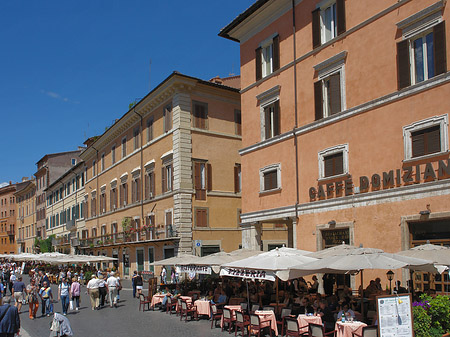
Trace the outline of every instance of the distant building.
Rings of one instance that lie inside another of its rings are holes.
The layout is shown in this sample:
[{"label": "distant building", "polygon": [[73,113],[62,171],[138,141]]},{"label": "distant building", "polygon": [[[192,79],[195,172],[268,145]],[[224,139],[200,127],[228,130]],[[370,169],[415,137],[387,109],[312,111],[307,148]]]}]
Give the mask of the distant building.
[{"label": "distant building", "polygon": [[34,253],[35,251],[34,246],[36,234],[36,192],[35,179],[31,180],[27,180],[17,184],[16,192],[14,194],[16,201],[16,213],[17,217],[16,222],[16,231],[17,253]]},{"label": "distant building", "polygon": [[36,236],[42,238],[46,237],[45,231],[48,220],[46,216],[46,196],[45,189],[69,169],[80,161],[79,154],[81,153],[81,149],[78,150],[52,154],[48,154],[41,158],[37,163],[37,171],[34,175],[36,179],[36,224],[37,222]]},{"label": "distant building", "polygon": [[238,150],[241,146],[241,130],[240,97],[238,89],[174,72],[125,114],[101,136],[90,140],[87,149],[79,156],[85,161],[87,169],[85,218],[86,226],[80,238],[80,249],[86,253],[103,254],[119,258],[119,269],[126,278],[134,270],[153,270],[149,263],[184,252],[205,255],[222,250],[229,251],[238,249],[241,243],[240,220],[241,197],[240,162]]},{"label": "distant building", "polygon": [[10,181],[9,184],[0,188],[0,253],[7,254],[16,252],[15,234],[16,222],[16,202],[14,194],[16,190],[17,184],[14,184]]}]

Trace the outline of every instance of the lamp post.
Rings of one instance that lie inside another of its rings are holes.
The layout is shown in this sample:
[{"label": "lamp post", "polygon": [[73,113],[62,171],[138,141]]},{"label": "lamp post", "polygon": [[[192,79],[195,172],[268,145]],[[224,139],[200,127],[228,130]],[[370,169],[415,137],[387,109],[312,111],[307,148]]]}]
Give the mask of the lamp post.
[{"label": "lamp post", "polygon": [[387,278],[389,281],[390,294],[392,294],[392,289],[391,284],[393,279],[394,273],[392,270],[389,270],[386,274]]}]

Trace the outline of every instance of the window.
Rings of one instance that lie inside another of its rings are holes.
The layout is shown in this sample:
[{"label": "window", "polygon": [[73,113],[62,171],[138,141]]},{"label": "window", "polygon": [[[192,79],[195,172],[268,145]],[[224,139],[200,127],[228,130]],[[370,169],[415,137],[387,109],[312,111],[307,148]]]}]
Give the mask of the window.
[{"label": "window", "polygon": [[155,118],[151,117],[147,120],[147,142],[150,142],[153,138],[153,127],[154,119]]},{"label": "window", "polygon": [[163,115],[164,125],[164,132],[169,132],[172,128],[172,107],[169,103],[164,109]]},{"label": "window", "polygon": [[318,4],[316,9],[312,13],[312,36],[313,48],[316,48],[340,35],[346,31],[345,8],[345,0],[324,0]]},{"label": "window", "polygon": [[[96,175],[96,162],[95,159],[92,163],[92,174],[94,178]],[[70,194],[70,181],[68,184],[68,194]]]},{"label": "window", "polygon": [[172,222],[173,221],[172,216],[172,210],[167,210],[169,211],[165,211],[165,223],[166,233],[166,237],[174,237],[175,235]]},{"label": "window", "polygon": [[91,202],[91,217],[95,217],[96,215],[96,198],[94,197],[92,197]]},{"label": "window", "polygon": [[104,171],[105,167],[105,156],[104,152],[101,156],[101,171]]},{"label": "window", "polygon": [[162,174],[161,172],[162,178],[162,193],[169,192],[167,191],[172,191],[173,181],[173,170],[172,163],[166,163],[162,168]]},{"label": "window", "polygon": [[264,109],[264,139],[269,139],[274,137],[280,134],[280,113],[279,102],[278,100],[268,105],[264,106],[263,111]]},{"label": "window", "polygon": [[100,214],[102,214],[106,212],[106,193],[104,192],[103,191],[100,195]]},{"label": "window", "polygon": [[242,187],[241,169],[241,165],[239,164],[235,164],[234,169],[234,189],[235,193],[237,193],[241,192]]},{"label": "window", "polygon": [[112,187],[110,191],[110,210],[115,210],[117,207],[117,189],[116,187]]},{"label": "window", "polygon": [[75,158],[72,158],[71,160],[71,164],[72,166],[76,165],[77,161]]},{"label": "window", "polygon": [[134,150],[135,150],[139,148],[139,131],[140,131],[139,127],[138,127],[133,130],[133,134]]},{"label": "window", "polygon": [[206,129],[208,128],[208,103],[196,102],[194,100],[193,105],[193,126],[197,128]]},{"label": "window", "polygon": [[411,16],[397,23],[397,27],[402,31],[403,40],[397,44],[398,84],[399,89],[424,81],[447,71],[446,60],[446,47],[445,24],[442,20],[442,3],[438,2]]},{"label": "window", "polygon": [[127,205],[128,201],[128,186],[126,182],[123,182],[120,186],[120,206],[123,207]]},{"label": "window", "polygon": [[126,144],[127,140],[125,136],[122,140],[121,144],[122,148],[122,158],[125,158],[127,153],[126,148]]},{"label": "window", "polygon": [[195,226],[198,227],[208,227],[208,208],[195,208]]},{"label": "window", "polygon": [[111,149],[111,164],[115,164],[116,160],[116,147],[114,144]]},{"label": "window", "polygon": [[132,203],[139,201],[140,201],[140,193],[141,195],[140,186],[140,180],[142,180],[138,177],[132,180]]},{"label": "window", "polygon": [[261,169],[260,170],[260,192],[264,192],[269,191],[281,189],[281,164],[273,164]]},{"label": "window", "polygon": [[269,75],[280,68],[279,53],[280,55],[279,40],[279,35],[276,35],[267,39],[263,41],[255,51],[256,71],[256,81],[257,81]]},{"label": "window", "polygon": [[318,153],[319,167],[319,179],[322,179],[344,174],[348,174],[348,144],[343,144],[328,148]]},{"label": "window", "polygon": [[234,113],[235,129],[235,134],[238,135],[242,135],[242,131],[241,116],[241,110],[239,110],[235,109]]},{"label": "window", "polygon": [[145,199],[150,199],[155,197],[155,175],[154,171],[150,171],[152,172],[147,172],[147,174],[145,176]]},{"label": "window", "polygon": [[212,169],[211,164],[204,162],[194,162],[194,183],[195,195],[197,200],[206,200],[206,190],[211,191],[212,189]]},{"label": "window", "polygon": [[421,121],[414,123],[403,128],[404,145],[405,155],[405,160],[409,160],[414,158],[446,152],[448,151],[448,114],[440,116],[437,116]]}]

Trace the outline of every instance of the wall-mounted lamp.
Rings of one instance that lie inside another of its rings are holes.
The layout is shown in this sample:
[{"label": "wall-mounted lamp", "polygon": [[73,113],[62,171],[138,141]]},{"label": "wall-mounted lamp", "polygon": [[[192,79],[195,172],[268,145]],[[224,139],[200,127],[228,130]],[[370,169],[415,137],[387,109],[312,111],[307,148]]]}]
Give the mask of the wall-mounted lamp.
[{"label": "wall-mounted lamp", "polygon": [[331,226],[335,226],[336,225],[336,221],[334,220],[332,220],[327,223]]},{"label": "wall-mounted lamp", "polygon": [[419,214],[423,216],[429,215],[431,212],[431,211],[427,209],[427,210],[420,211]]}]

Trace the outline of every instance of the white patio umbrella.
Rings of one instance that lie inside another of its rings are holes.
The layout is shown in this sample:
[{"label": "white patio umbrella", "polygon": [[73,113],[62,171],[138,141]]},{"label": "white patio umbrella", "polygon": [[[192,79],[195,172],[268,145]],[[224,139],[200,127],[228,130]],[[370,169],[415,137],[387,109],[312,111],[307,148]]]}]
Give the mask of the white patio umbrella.
[{"label": "white patio umbrella", "polygon": [[360,247],[358,247],[346,244],[343,241],[342,244],[324,249],[319,251],[313,252],[307,255],[308,256],[317,258],[321,259],[327,257],[339,255],[346,255],[351,251]]},{"label": "white patio umbrella", "polygon": [[195,264],[200,258],[200,257],[193,255],[184,253],[180,253],[175,257],[173,257],[157,261],[154,262],[149,265],[152,266],[173,265],[186,265]]},{"label": "white patio umbrella", "polygon": [[399,255],[429,260],[433,262],[436,268],[441,273],[448,269],[450,265],[450,248],[443,246],[427,243],[423,245],[417,246],[404,251],[401,251],[397,253]]},{"label": "white patio umbrella", "polygon": [[220,272],[220,267],[222,264],[229,263],[243,259],[252,256],[257,255],[262,253],[262,251],[253,250],[245,249],[240,249],[230,252],[219,252],[208,255],[199,259],[195,264],[199,266],[210,266],[212,270],[216,273]]}]

